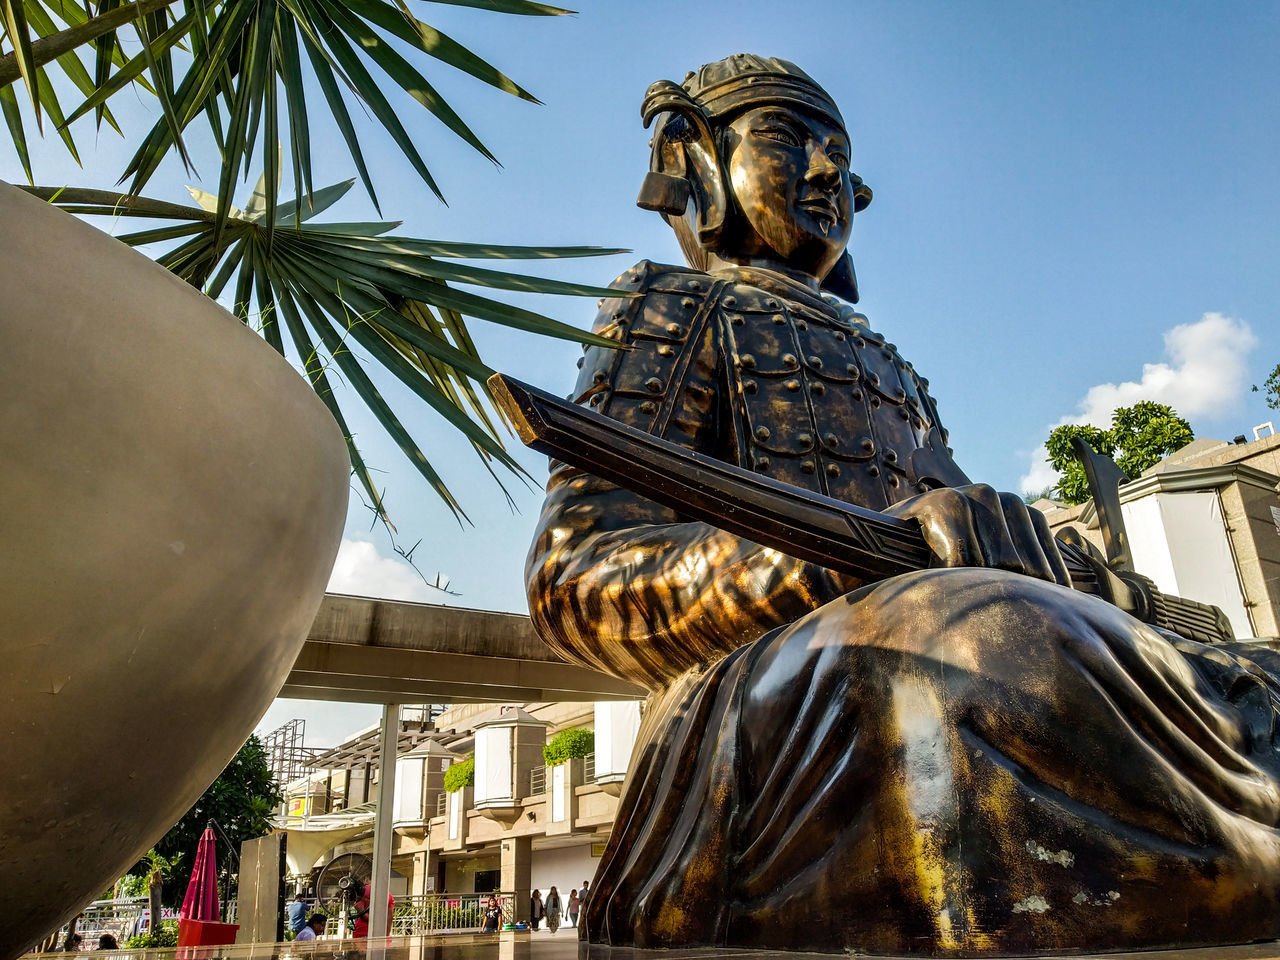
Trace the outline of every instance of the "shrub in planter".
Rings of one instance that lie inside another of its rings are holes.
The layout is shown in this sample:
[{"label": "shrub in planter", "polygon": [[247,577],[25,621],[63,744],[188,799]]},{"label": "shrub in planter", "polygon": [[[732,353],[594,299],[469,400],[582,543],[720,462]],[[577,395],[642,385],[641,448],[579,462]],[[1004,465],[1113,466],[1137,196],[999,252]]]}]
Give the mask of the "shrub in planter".
[{"label": "shrub in planter", "polygon": [[584,757],[594,751],[594,732],[583,728],[570,728],[559,733],[543,747],[544,761],[549,768],[572,759]]},{"label": "shrub in planter", "polygon": [[133,936],[126,941],[125,948],[143,948],[176,947],[178,943],[178,927],[176,923],[167,922],[161,924],[155,931]]},{"label": "shrub in planter", "polygon": [[446,792],[456,792],[475,783],[475,766],[474,755],[469,755],[465,760],[451,764],[444,774],[443,783]]}]

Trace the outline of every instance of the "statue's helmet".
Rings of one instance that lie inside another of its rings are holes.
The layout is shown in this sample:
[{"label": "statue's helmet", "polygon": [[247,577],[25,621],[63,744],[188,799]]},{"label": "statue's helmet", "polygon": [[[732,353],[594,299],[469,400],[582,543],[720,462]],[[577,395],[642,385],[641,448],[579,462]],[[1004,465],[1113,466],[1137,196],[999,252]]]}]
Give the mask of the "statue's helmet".
[{"label": "statue's helmet", "polygon": [[[783,59],[740,53],[689,72],[682,84],[660,80],[647,89],[641,111],[645,126],[654,125],[650,169],[637,201],[640,207],[661,212],[674,227],[689,263],[701,267],[707,250],[717,250],[725,230],[726,220],[734,215],[734,199],[726,187],[722,133],[727,123],[744,110],[777,103],[815,115],[846,131],[842,115],[831,96],[797,65]],[[846,254],[823,282],[824,287],[854,303],[858,298],[851,260]],[[872,200],[872,191],[852,172],[854,212],[863,211]],[[688,210],[691,198],[695,209]]]}]

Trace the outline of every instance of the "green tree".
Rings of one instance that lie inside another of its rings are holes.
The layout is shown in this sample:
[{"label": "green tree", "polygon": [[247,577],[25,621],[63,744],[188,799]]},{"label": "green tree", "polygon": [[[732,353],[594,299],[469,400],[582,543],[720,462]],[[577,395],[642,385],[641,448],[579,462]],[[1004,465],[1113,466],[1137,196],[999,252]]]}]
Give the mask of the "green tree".
[{"label": "green tree", "polygon": [[[1264,382],[1262,387],[1268,407],[1272,409],[1280,409],[1280,364],[1277,364],[1270,373]],[[1257,384],[1252,387],[1253,392],[1258,392],[1260,388]]]},{"label": "green tree", "polygon": [[[313,222],[356,181],[318,187],[312,179],[312,136],[330,153],[343,148],[380,217],[381,208],[350,113],[352,103],[378,123],[432,193],[444,197],[400,119],[413,100],[488,161],[498,161],[421,72],[418,65],[444,65],[527,102],[539,101],[499,70],[416,16],[402,0],[56,0],[0,0],[0,90],[0,111],[33,193],[81,216],[140,217],[152,223],[119,239],[132,245],[169,243],[158,262],[215,298],[234,280],[232,308],[278,352],[296,361],[347,437],[353,471],[372,510],[387,521],[381,493],[361,458],[331,385],[335,375],[353,390],[437,494],[461,517],[462,507],[364,368],[380,367],[395,376],[464,435],[487,465],[523,473],[503,446],[503,420],[484,381],[490,372],[478,354],[463,317],[473,317],[541,335],[605,344],[601,339],[528,310],[457,288],[461,284],[507,290],[605,296],[608,291],[493,269],[458,266],[457,259],[536,259],[618,252],[596,248],[489,246],[386,236],[398,223]],[[131,87],[156,99],[158,116],[119,178],[128,191],[34,186],[24,114],[43,132],[53,128],[79,163],[71,124],[87,115],[120,131],[110,106],[114,96]],[[164,159],[173,153],[192,171],[186,140],[196,134],[218,147],[217,193],[194,191],[196,207],[140,195]],[[433,0],[438,3],[478,7],[501,15],[552,16],[571,12],[529,0]],[[232,205],[237,184],[258,164],[263,176],[242,209]],[[70,90],[84,97],[73,110],[58,102]],[[398,89],[406,103],[394,105],[387,97]],[[286,172],[290,189],[280,196]]]},{"label": "green tree", "polygon": [[147,853],[142,862],[146,865],[146,879],[152,930],[159,932],[162,914],[163,888],[166,879],[173,879],[184,856],[180,852],[170,857],[165,857],[154,848]]},{"label": "green tree", "polygon": [[[271,830],[270,819],[283,798],[279,785],[273,779],[265,748],[256,736],[250,737],[225,769],[181,819],[156,844],[153,853],[168,864],[179,861],[188,868],[193,864],[198,841],[211,819],[222,829],[218,836],[219,865],[225,865],[228,859],[227,838],[231,843],[236,857],[243,841],[264,835]],[[171,869],[163,878],[163,899],[166,904],[174,905],[181,902],[189,877],[189,870]],[[152,874],[150,860],[143,860],[129,872]]]},{"label": "green tree", "polygon": [[1141,401],[1130,407],[1120,407],[1113,412],[1111,427],[1105,430],[1095,426],[1068,424],[1053,428],[1046,442],[1047,460],[1061,476],[1053,491],[1054,498],[1069,504],[1083,503],[1090,498],[1085,473],[1071,451],[1071,438],[1081,436],[1096,452],[1112,457],[1128,476],[1135,478],[1148,468],[1194,439],[1194,433],[1189,423],[1168,406],[1150,401]]}]

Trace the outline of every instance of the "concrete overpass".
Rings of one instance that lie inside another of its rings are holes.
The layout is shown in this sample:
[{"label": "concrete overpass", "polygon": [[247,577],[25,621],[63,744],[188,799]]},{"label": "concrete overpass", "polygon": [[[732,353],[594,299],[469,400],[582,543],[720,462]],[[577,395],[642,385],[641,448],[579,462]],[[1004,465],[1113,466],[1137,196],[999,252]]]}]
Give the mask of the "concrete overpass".
[{"label": "concrete overpass", "polygon": [[393,804],[400,704],[414,703],[510,702],[629,699],[644,696],[642,688],[602,673],[569,664],[547,647],[524,615],[326,593],[303,648],[278,696],[282,697],[382,704],[378,789],[375,820],[370,928],[384,928],[390,867]]},{"label": "concrete overpass", "polygon": [[439,703],[630,699],[644,696],[640,687],[598,672],[567,663],[538,637],[528,616],[498,612],[334,594],[326,594],[309,635],[279,695],[283,697],[371,703]]}]

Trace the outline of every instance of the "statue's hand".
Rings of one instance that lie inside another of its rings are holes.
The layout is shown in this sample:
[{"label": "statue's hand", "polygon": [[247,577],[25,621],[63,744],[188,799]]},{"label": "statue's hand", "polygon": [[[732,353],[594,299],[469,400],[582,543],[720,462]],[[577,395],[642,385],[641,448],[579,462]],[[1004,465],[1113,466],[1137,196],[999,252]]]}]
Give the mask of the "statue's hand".
[{"label": "statue's hand", "polygon": [[1070,585],[1067,570],[1043,514],[1030,508],[1015,494],[998,492],[987,484],[971,485],[933,490],[894,505],[884,511],[888,515],[919,520],[925,540],[941,566],[953,567],[964,566],[997,568],[1016,572],[1064,585]]}]

